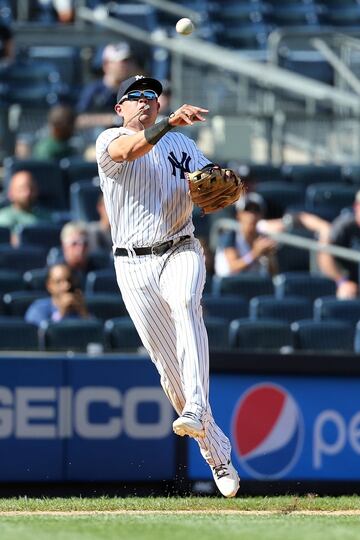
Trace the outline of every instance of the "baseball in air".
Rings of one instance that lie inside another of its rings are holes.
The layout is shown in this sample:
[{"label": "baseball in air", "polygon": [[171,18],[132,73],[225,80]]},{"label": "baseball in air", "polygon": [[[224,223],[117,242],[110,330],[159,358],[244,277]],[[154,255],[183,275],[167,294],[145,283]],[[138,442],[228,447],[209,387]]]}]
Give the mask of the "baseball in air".
[{"label": "baseball in air", "polygon": [[176,24],[176,29],[177,33],[184,35],[188,35],[192,33],[194,29],[194,26],[192,22],[189,18],[181,18]]}]

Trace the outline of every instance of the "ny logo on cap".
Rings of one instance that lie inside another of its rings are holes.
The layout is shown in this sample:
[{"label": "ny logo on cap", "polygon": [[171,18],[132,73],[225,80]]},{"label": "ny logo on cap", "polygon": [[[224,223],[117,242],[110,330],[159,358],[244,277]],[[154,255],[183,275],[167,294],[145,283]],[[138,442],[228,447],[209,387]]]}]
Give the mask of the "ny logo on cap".
[{"label": "ny logo on cap", "polygon": [[135,79],[138,80],[144,78],[146,78],[142,75],[135,75]]}]

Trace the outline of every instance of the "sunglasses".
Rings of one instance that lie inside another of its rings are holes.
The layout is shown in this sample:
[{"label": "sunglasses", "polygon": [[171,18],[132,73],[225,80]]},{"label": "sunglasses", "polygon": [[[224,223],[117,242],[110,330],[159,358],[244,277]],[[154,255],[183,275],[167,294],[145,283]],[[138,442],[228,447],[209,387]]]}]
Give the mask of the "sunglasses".
[{"label": "sunglasses", "polygon": [[142,98],[143,97],[149,100],[154,100],[158,99],[158,96],[156,92],[152,90],[146,90],[142,91],[138,90],[133,90],[124,95],[119,102],[120,104],[124,101],[127,100],[132,101],[136,101]]}]

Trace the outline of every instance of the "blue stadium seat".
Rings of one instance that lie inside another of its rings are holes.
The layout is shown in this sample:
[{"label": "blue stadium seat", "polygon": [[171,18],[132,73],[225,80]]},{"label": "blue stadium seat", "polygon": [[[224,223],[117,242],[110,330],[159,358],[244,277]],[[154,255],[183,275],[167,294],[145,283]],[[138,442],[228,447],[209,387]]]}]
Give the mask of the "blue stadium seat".
[{"label": "blue stadium seat", "polygon": [[268,319],[257,320],[243,319],[231,321],[229,331],[229,339],[231,348],[240,349],[245,349],[254,351],[259,350],[279,350],[284,347],[293,347],[293,339],[290,324],[283,321]]},{"label": "blue stadium seat", "polygon": [[314,4],[308,3],[307,4],[299,3],[297,4],[277,7],[273,13],[273,22],[280,26],[296,26],[319,25],[319,19],[320,7]]},{"label": "blue stadium seat", "polygon": [[210,349],[215,349],[219,348],[223,349],[229,347],[229,339],[228,335],[229,331],[229,321],[223,318],[219,317],[205,316],[204,319],[205,326],[207,330],[209,346]]},{"label": "blue stadium seat", "polygon": [[51,161],[44,161],[32,159],[20,160],[10,157],[4,159],[4,183],[6,190],[11,177],[16,171],[23,170],[30,171],[36,181],[38,188],[38,204],[51,210],[66,210],[65,190],[64,190],[62,174],[59,166],[55,163]]},{"label": "blue stadium seat", "polygon": [[332,280],[321,275],[316,275],[305,272],[287,272],[274,277],[275,294],[276,298],[280,299],[289,296],[299,296],[307,298],[312,301],[319,297],[335,295],[336,293],[336,283]]},{"label": "blue stadium seat", "polygon": [[22,105],[23,107],[46,108],[56,103],[61,95],[65,94],[65,89],[62,85],[60,75],[54,65],[49,62],[17,59],[17,61],[2,70],[2,77],[5,83],[1,88],[2,95],[5,95],[9,103],[14,103]]},{"label": "blue stadium seat", "polygon": [[47,249],[48,250],[53,247],[60,245],[60,235],[62,227],[60,224],[50,223],[38,223],[40,224],[28,225],[19,227],[18,232],[19,244],[20,246],[37,245]]},{"label": "blue stadium seat", "polygon": [[45,266],[46,262],[46,250],[38,246],[21,246],[17,248],[14,248],[5,244],[0,244],[0,268],[5,269],[10,269],[24,272],[32,268],[40,266]]},{"label": "blue stadium seat", "polygon": [[63,84],[66,84],[72,94],[79,88],[82,82],[82,68],[79,48],[68,45],[56,45],[52,46],[35,45],[28,48],[28,57],[38,63],[43,62],[51,63],[58,73]]},{"label": "blue stadium seat", "polygon": [[118,284],[117,284],[115,271],[113,267],[94,271],[88,273],[86,277],[85,291],[87,294],[98,293],[111,293],[120,295]]},{"label": "blue stadium seat", "polygon": [[110,350],[125,351],[137,350],[138,348],[142,347],[142,343],[135,327],[130,317],[121,317],[107,320],[104,326],[108,347]]},{"label": "blue stadium seat", "polygon": [[359,4],[351,6],[343,6],[338,3],[336,6],[328,8],[324,18],[329,25],[333,25],[339,27],[360,27],[360,6]]},{"label": "blue stadium seat", "polygon": [[358,353],[359,355],[360,351],[360,324],[359,321],[356,325],[355,331],[354,346],[354,352]]},{"label": "blue stadium seat", "polygon": [[89,319],[69,319],[53,323],[43,323],[39,329],[40,347],[46,350],[57,350],[86,351],[89,343],[100,343],[105,349],[105,335],[102,321]]},{"label": "blue stadium seat", "polygon": [[26,285],[27,289],[37,291],[46,291],[46,280],[48,272],[48,268],[36,268],[26,271],[23,276],[23,281]]},{"label": "blue stadium seat", "polygon": [[[276,257],[279,273],[293,272],[296,271],[309,272],[310,268],[310,252],[305,249],[300,249],[294,246],[283,244],[279,244],[276,251]],[[300,236],[313,238],[313,234],[303,229],[296,230],[294,229],[292,233]]]},{"label": "blue stadium seat", "polygon": [[269,181],[267,182],[259,182],[256,187],[256,191],[263,197],[266,203],[267,209],[266,218],[277,218],[282,217],[287,207],[303,207],[305,202],[303,186],[292,184],[286,181]]},{"label": "blue stadium seat", "polygon": [[61,170],[63,174],[64,182],[67,194],[69,195],[70,187],[73,183],[86,180],[89,181],[98,176],[98,169],[96,161],[87,161],[80,157],[72,157],[70,158],[63,158],[59,163]]},{"label": "blue stadium seat", "polygon": [[9,244],[10,242],[10,229],[6,227],[0,227],[0,243],[3,244]]},{"label": "blue stadium seat", "polygon": [[70,187],[70,206],[73,218],[74,220],[88,221],[95,221],[99,218],[96,206],[100,191],[98,181],[93,182],[91,181],[82,181],[78,182],[74,182]]},{"label": "blue stadium seat", "polygon": [[360,319],[360,300],[341,300],[334,297],[324,297],[322,298],[317,298],[314,303],[314,320],[318,321],[327,320],[340,320],[351,323],[354,327]]},{"label": "blue stadium seat", "polygon": [[318,80],[326,84],[334,85],[334,71],[330,64],[326,61],[321,53],[317,51],[305,50],[289,50],[285,48],[285,51],[280,55],[279,62],[279,66],[298,74]]},{"label": "blue stadium seat", "polygon": [[96,293],[92,294],[86,294],[85,297],[86,304],[91,315],[99,319],[105,320],[124,316],[128,316],[127,310],[120,294],[102,293]]},{"label": "blue stadium seat", "polygon": [[343,321],[315,321],[311,320],[302,320],[292,323],[291,328],[294,335],[294,349],[318,351],[339,352],[353,352],[354,334],[354,330],[351,324]]},{"label": "blue stadium seat", "polygon": [[344,208],[350,207],[354,204],[355,195],[358,189],[357,186],[331,183],[320,183],[307,186],[305,201],[306,203],[306,209],[308,212],[317,214],[330,221],[336,218]]},{"label": "blue stadium seat", "polygon": [[258,296],[260,297],[255,297],[250,300],[249,308],[250,318],[254,320],[257,319],[275,319],[290,322],[311,317],[312,313],[312,304],[309,299],[294,296],[290,296],[280,299],[278,299],[273,296]]},{"label": "blue stadium seat", "polygon": [[212,282],[212,290],[213,294],[226,295],[239,295],[244,298],[249,299],[255,296],[270,294],[273,294],[274,288],[271,277],[267,276],[258,275],[251,273],[244,273],[234,276],[221,277],[219,276],[214,276]]},{"label": "blue stadium seat", "polygon": [[283,172],[284,176],[293,182],[302,186],[305,187],[311,184],[323,182],[329,183],[340,183],[342,179],[342,171],[340,165],[298,165],[287,165],[289,164],[283,166]]},{"label": "blue stadium seat", "polygon": [[21,318],[13,317],[0,317],[0,350],[38,350],[39,346],[38,335],[38,330],[37,326],[26,322]]},{"label": "blue stadium seat", "polygon": [[279,181],[283,180],[282,167],[269,164],[261,164],[249,163],[247,164],[242,164],[238,166],[238,172],[241,178],[245,181],[247,185],[254,182],[255,183],[271,181]]},{"label": "blue stadium seat", "polygon": [[0,296],[8,292],[12,292],[18,290],[23,289],[24,284],[21,272],[17,272],[12,270],[6,270],[0,269]]},{"label": "blue stadium seat", "polygon": [[3,296],[3,300],[5,315],[17,317],[23,317],[28,307],[36,300],[40,298],[44,298],[48,296],[45,292],[41,291],[22,290],[7,293]]},{"label": "blue stadium seat", "polygon": [[203,313],[204,317],[219,317],[229,321],[240,318],[247,317],[249,309],[247,300],[238,295],[229,295],[225,296],[209,294],[204,294],[202,299]]}]

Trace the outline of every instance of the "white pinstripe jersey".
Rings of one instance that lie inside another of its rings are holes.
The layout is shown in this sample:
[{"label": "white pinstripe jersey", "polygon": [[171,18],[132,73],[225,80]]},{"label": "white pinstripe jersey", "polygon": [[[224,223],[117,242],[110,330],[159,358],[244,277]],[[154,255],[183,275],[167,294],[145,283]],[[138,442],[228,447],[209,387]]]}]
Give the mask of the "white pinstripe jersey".
[{"label": "white pinstripe jersey", "polygon": [[170,131],[145,155],[131,162],[114,162],[107,151],[111,141],[124,134],[130,135],[135,132],[125,128],[110,128],[101,133],[96,142],[96,157],[98,164],[100,183],[104,196],[104,201],[110,222],[114,247],[127,247],[148,246],[184,235],[193,233],[192,214],[193,205],[188,193],[187,181],[184,176],[185,170],[192,172],[205,166],[209,161],[200,151],[193,140],[180,133]]}]

